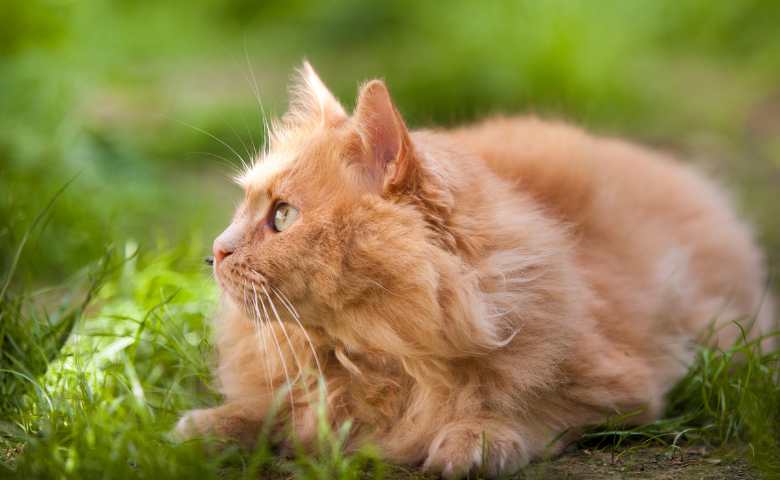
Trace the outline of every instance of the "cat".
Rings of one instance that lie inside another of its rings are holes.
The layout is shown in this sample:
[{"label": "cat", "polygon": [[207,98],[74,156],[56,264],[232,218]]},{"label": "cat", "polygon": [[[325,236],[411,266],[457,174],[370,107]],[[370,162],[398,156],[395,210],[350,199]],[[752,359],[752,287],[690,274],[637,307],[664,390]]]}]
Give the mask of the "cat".
[{"label": "cat", "polygon": [[530,117],[498,117],[455,130],[408,130],[383,81],[373,80],[361,86],[353,115],[349,116],[308,63],[304,63],[292,88],[290,110],[271,127],[268,148],[236,178],[246,194],[229,227],[214,241],[214,273],[223,291],[222,309],[216,321],[218,362],[216,374],[226,402],[222,406],[187,412],[175,427],[180,439],[212,434],[251,444],[264,426],[305,446],[317,439],[317,407],[322,403],[333,426],[352,419],[347,449],[373,443],[387,460],[421,467],[451,479],[478,469],[489,477],[515,472],[533,459],[558,452],[586,427],[620,414],[629,425],[656,420],[664,410],[664,396],[691,364],[697,342],[729,346],[740,334],[733,320],[742,320],[755,334],[771,329],[772,305],[766,298],[762,254],[720,190],[701,175],[663,155],[614,139],[592,136],[575,127]]}]

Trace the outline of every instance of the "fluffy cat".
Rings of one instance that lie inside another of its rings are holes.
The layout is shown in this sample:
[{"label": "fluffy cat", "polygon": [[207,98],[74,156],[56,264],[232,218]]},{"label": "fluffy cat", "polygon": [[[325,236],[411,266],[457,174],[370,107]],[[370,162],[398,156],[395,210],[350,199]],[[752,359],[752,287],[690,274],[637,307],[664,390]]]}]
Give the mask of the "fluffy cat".
[{"label": "fluffy cat", "polygon": [[308,446],[316,437],[317,378],[321,374],[329,420],[336,425],[352,418],[349,448],[371,441],[389,461],[415,465],[454,478],[478,469],[491,476],[514,472],[534,458],[557,451],[583,428],[621,413],[632,424],[656,420],[664,408],[664,395],[687,370],[695,342],[710,341],[726,347],[738,337],[733,320],[756,323],[752,332],[770,330],[771,306],[764,299],[765,288],[762,255],[720,191],[698,174],[662,155],[617,140],[591,136],[571,126],[528,118],[496,118],[456,130],[408,131],[382,80],[363,84],[354,113],[349,116],[307,63],[293,90],[290,110],[272,129],[269,147],[238,179],[246,194],[229,227],[214,241],[215,275],[224,292],[222,313],[217,317],[218,379],[226,400],[223,406],[187,412],[176,427],[181,438],[210,434],[252,443],[266,420],[278,389],[285,399],[272,419],[275,430]]}]

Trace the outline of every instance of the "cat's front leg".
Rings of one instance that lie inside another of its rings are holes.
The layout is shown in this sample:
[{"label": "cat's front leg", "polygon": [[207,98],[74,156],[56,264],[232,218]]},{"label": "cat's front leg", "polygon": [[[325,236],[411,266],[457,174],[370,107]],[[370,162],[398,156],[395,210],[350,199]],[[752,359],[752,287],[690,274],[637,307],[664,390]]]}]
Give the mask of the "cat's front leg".
[{"label": "cat's front leg", "polygon": [[450,423],[440,430],[431,443],[423,469],[440,474],[446,479],[461,478],[473,472],[479,472],[491,478],[501,475],[515,472],[528,463],[529,453],[526,440],[521,433],[505,423],[492,419],[475,418]]},{"label": "cat's front leg", "polygon": [[291,422],[291,410],[282,408],[273,410],[269,418],[269,410],[273,408],[269,402],[259,401],[230,401],[218,407],[192,410],[185,413],[178,421],[172,433],[174,438],[181,441],[199,437],[214,437],[237,442],[244,447],[251,448],[255,445],[262,430],[266,430],[271,436],[271,441],[284,452],[291,446],[290,441],[293,438],[302,445],[308,445],[316,437],[318,424],[315,410],[306,405],[298,404],[295,413],[295,420]]},{"label": "cat's front leg", "polygon": [[177,423],[173,433],[178,440],[188,440],[193,438],[210,436],[238,441],[244,446],[252,446],[256,441],[262,426],[265,413],[263,406],[253,402],[231,402],[212,408],[191,410],[185,413]]}]

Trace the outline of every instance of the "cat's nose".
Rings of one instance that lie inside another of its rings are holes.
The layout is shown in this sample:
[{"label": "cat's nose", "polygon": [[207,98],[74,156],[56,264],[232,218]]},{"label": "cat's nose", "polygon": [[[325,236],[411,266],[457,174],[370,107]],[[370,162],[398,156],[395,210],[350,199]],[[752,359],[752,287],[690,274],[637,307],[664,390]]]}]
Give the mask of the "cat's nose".
[{"label": "cat's nose", "polygon": [[235,249],[232,243],[227,241],[223,235],[214,240],[213,247],[212,247],[215,263],[218,263],[222,261],[227,257],[233,253]]},{"label": "cat's nose", "polygon": [[240,223],[234,222],[214,240],[212,248],[216,264],[220,262],[230,255],[234,253],[244,231],[243,227]]},{"label": "cat's nose", "polygon": [[227,250],[215,247],[213,251],[214,257],[216,262],[218,263],[222,261],[222,260],[233,253],[233,251],[231,250]]}]

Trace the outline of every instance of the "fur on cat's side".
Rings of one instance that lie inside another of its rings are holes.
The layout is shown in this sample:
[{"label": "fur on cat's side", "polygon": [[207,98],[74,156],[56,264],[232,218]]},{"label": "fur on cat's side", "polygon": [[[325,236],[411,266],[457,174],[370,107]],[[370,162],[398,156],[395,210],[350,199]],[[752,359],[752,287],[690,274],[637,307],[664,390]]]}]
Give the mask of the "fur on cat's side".
[{"label": "fur on cat's side", "polygon": [[[516,471],[533,458],[556,451],[584,427],[622,413],[630,424],[650,421],[662,414],[665,395],[691,363],[694,342],[707,340],[725,346],[738,338],[733,319],[756,323],[753,333],[770,329],[771,305],[765,299],[763,257],[723,194],[699,174],[665,156],[618,140],[592,136],[575,127],[526,117],[496,118],[455,130],[408,131],[381,80],[362,86],[354,113],[348,116],[307,63],[295,87],[290,111],[274,128],[270,148],[238,179],[247,194],[230,227],[215,242],[215,274],[224,291],[222,312],[216,319],[219,364],[216,373],[226,400],[223,406],[188,412],[176,427],[182,438],[211,433],[252,443],[279,388],[295,377],[274,421],[280,436],[294,436],[305,444],[315,439],[318,392],[315,372],[323,373],[329,419],[336,425],[352,418],[350,448],[371,441],[389,461],[416,465],[456,478],[477,467],[491,476]],[[268,217],[279,200],[297,206],[301,218],[280,234],[269,227]]]}]

